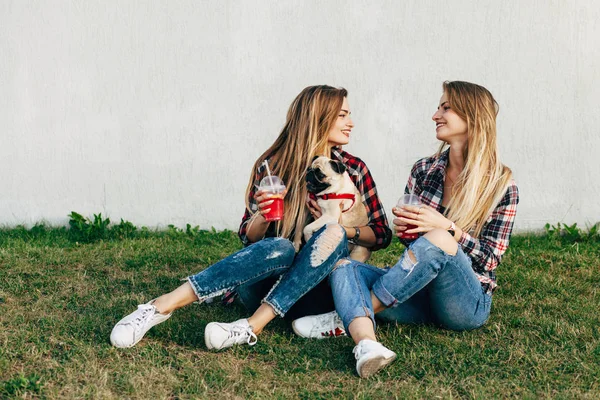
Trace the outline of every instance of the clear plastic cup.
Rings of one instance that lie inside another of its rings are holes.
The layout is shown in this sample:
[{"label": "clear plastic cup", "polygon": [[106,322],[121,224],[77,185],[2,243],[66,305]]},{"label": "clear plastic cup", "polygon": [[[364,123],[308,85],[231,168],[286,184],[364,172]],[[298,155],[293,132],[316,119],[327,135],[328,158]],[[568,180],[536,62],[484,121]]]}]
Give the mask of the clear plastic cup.
[{"label": "clear plastic cup", "polygon": [[[418,195],[412,194],[403,194],[399,199],[396,206],[397,208],[401,208],[407,205],[417,206],[422,204],[422,203]],[[405,231],[412,229],[417,228],[417,225],[407,224],[407,229],[399,234],[404,239],[417,239],[420,235],[417,233],[408,233]]]},{"label": "clear plastic cup", "polygon": [[257,189],[270,193],[271,193],[271,197],[266,201],[273,200],[273,203],[269,206],[270,210],[268,213],[263,215],[266,221],[278,221],[283,218],[284,208],[283,193],[286,188],[284,184],[278,176],[267,176],[262,179]]}]

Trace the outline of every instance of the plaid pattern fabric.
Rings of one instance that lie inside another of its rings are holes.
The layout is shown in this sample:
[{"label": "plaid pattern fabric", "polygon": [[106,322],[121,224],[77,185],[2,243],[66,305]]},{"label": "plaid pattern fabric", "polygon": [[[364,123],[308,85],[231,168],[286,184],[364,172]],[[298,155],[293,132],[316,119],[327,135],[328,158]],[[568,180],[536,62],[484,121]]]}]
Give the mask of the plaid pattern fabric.
[{"label": "plaid pattern fabric", "polygon": [[[473,270],[486,290],[493,290],[497,285],[494,271],[500,263],[502,257],[508,247],[516,213],[517,206],[519,199],[518,189],[514,181],[511,181],[503,197],[487,220],[479,237],[474,237],[467,232],[463,232],[459,242],[464,252],[471,258]],[[421,159],[414,164],[407,184],[405,189],[405,193],[413,192],[418,195],[423,203],[443,212],[442,202],[445,173],[449,155],[449,149],[441,154]]]},{"label": "plaid pattern fabric", "polygon": [[[334,148],[331,154],[331,158],[342,162],[347,168],[350,178],[364,198],[363,204],[367,207],[369,221],[368,225],[373,231],[376,238],[376,243],[371,250],[376,250],[387,247],[391,243],[392,233],[387,220],[383,206],[378,196],[375,183],[366,165],[363,161],[340,149]],[[246,235],[247,225],[253,213],[257,211],[258,207],[254,200],[255,189],[262,178],[264,173],[262,166],[256,173],[254,189],[249,194],[249,203],[251,212],[246,210],[242,219],[238,233],[240,238],[245,245],[249,245]],[[275,224],[271,224],[264,237],[276,237]]]}]

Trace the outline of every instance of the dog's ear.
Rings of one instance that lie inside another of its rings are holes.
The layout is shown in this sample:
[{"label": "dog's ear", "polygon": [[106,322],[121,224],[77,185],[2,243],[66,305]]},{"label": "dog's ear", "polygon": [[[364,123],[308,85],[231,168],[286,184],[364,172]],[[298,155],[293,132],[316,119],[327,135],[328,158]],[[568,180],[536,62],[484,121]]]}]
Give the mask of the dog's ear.
[{"label": "dog's ear", "polygon": [[317,155],[313,157],[311,161],[311,165],[319,156]]},{"label": "dog's ear", "polygon": [[330,164],[332,169],[337,173],[342,174],[346,171],[346,166],[342,163],[343,162],[330,160]]}]

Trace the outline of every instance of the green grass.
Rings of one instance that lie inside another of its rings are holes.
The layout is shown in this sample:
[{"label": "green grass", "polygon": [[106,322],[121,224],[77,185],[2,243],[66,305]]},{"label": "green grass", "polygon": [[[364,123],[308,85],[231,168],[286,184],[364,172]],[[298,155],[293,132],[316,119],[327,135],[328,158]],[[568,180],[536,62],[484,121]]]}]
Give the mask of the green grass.
[{"label": "green grass", "polygon": [[[112,348],[107,340],[114,323],[141,303],[179,285],[181,278],[204,268],[241,247],[233,232],[178,231],[174,229],[160,233],[143,230],[123,240],[106,239],[84,244],[77,243],[69,231],[38,226],[30,230],[22,228],[0,231],[0,398],[299,398],[554,398],[600,398],[600,240],[574,242],[555,237],[515,236],[498,272],[500,288],[495,293],[491,318],[483,328],[470,332],[455,333],[428,326],[379,325],[379,338],[399,355],[397,361],[372,379],[360,380],[355,374],[351,339],[344,338],[321,341],[297,339],[283,320],[272,322],[255,347],[240,347],[217,353],[206,351],[202,333],[207,322],[234,320],[246,314],[240,306],[193,305],[178,312],[172,319],[150,331],[145,339],[133,349],[121,350]],[[395,244],[371,258],[375,265],[392,264],[401,252],[401,245]]]}]

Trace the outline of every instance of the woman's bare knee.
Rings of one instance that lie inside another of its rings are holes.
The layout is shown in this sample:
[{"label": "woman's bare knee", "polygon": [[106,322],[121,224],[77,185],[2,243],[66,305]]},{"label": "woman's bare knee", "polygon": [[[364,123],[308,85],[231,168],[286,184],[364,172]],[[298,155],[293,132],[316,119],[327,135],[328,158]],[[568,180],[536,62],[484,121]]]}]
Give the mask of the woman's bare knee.
[{"label": "woman's bare knee", "polygon": [[413,264],[417,262],[416,257],[413,252],[412,250],[408,249],[407,252],[409,257]]},{"label": "woman's bare knee", "polygon": [[340,259],[335,265],[334,269],[337,269],[339,267],[351,264],[351,261],[348,259]]},{"label": "woman's bare knee", "polygon": [[344,228],[338,224],[328,224],[323,232],[316,240],[313,245],[315,250],[311,255],[311,267],[317,267],[328,259],[343,239],[345,234]]},{"label": "woman's bare knee", "polygon": [[450,233],[442,229],[434,229],[424,235],[431,243],[445,252],[452,255],[456,255],[458,249],[458,245]]}]

